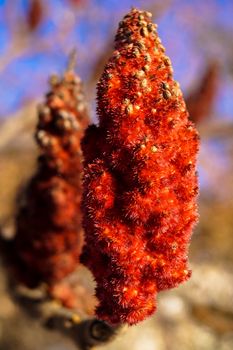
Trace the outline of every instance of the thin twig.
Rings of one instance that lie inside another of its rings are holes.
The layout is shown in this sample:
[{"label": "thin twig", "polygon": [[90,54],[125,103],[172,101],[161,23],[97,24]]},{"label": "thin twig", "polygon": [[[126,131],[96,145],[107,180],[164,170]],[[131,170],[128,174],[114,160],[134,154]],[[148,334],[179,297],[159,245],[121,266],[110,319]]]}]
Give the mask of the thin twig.
[{"label": "thin twig", "polygon": [[76,48],[72,48],[74,49],[70,52],[68,61],[67,70],[68,71],[73,71],[75,69],[77,60],[77,52]]}]

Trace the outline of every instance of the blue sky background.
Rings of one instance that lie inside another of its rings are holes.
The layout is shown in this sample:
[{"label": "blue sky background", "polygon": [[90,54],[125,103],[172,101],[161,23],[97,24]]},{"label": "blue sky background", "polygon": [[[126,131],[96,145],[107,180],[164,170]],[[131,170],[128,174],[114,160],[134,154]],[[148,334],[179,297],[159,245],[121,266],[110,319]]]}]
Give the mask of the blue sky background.
[{"label": "blue sky background", "polygon": [[[220,117],[225,119],[233,118],[233,79],[229,72],[231,63],[233,63],[233,43],[226,42],[228,36],[232,41],[233,25],[233,0],[186,0],[168,1],[90,0],[84,0],[76,7],[71,5],[72,1],[64,0],[42,0],[45,6],[46,12],[42,22],[35,32],[28,35],[25,29],[29,0],[0,0],[0,94],[1,98],[0,111],[0,118],[5,118],[10,114],[19,109],[21,105],[35,99],[40,99],[47,88],[47,80],[50,73],[57,72],[61,73],[67,61],[67,56],[72,47],[77,47],[79,56],[77,70],[85,82],[89,80],[92,74],[95,63],[106,48],[107,43],[112,40],[119,21],[132,5],[147,10],[152,10],[154,18],[159,14],[156,20],[159,26],[159,33],[173,64],[176,79],[180,82],[185,94],[197,83],[209,60],[217,58],[222,66],[221,75],[221,87],[218,98],[216,100],[215,117]],[[27,37],[25,48],[18,53],[11,49],[16,39]],[[67,22],[71,26],[67,34],[65,29]],[[229,46],[230,44],[232,57],[229,58]],[[156,11],[157,5],[160,12]]]},{"label": "blue sky background", "polygon": [[[32,101],[41,101],[48,88],[48,78],[51,73],[62,73],[66,66],[68,54],[75,47],[78,52],[78,59],[77,72],[83,79],[90,105],[92,109],[92,117],[95,121],[95,86],[99,76],[93,74],[97,63],[109,47],[113,44],[114,36],[119,22],[132,6],[151,11],[153,15],[153,19],[158,25],[158,31],[164,45],[173,65],[175,78],[180,82],[183,91],[186,96],[199,82],[210,61],[217,60],[220,66],[220,85],[211,118],[212,121],[233,123],[233,0],[123,0],[41,0],[44,8],[44,14],[40,24],[33,33],[28,30],[27,15],[31,0],[0,0],[0,120],[8,118],[28,103]],[[231,171],[232,158],[228,153],[229,145],[222,139],[216,137],[209,140],[202,140],[199,171],[201,187],[216,192],[222,188],[216,185],[227,172]],[[226,189],[226,194],[232,193]]]}]

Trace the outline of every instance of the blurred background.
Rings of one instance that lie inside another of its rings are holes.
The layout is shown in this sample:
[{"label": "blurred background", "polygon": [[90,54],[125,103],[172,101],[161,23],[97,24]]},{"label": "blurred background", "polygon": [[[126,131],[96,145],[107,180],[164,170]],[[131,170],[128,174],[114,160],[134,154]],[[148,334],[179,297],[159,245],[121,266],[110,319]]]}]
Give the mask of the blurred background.
[{"label": "blurred background", "polygon": [[[158,303],[158,311],[155,316],[139,325],[130,329],[111,343],[101,348],[110,350],[123,349],[130,345],[132,350],[233,350],[233,278],[231,274],[233,263],[233,22],[233,0],[147,0],[141,1],[123,0],[0,0],[0,188],[0,224],[5,235],[11,234],[14,229],[14,216],[17,204],[15,199],[19,188],[26,182],[35,169],[37,149],[33,139],[34,128],[37,120],[36,107],[48,90],[48,78],[53,73],[62,74],[66,66],[69,53],[76,47],[78,56],[77,71],[83,80],[92,120],[96,122],[95,101],[95,86],[113,47],[115,33],[119,22],[132,6],[152,12],[154,22],[158,23],[158,33],[173,64],[175,79],[179,81],[186,100],[190,115],[201,135],[201,150],[199,156],[200,191],[199,202],[200,221],[195,231],[190,249],[190,256],[193,275],[190,281],[177,289],[161,293]],[[0,350],[54,350],[78,349],[70,340],[46,330],[37,322],[27,317],[8,295],[5,270],[1,266],[0,277]]]}]

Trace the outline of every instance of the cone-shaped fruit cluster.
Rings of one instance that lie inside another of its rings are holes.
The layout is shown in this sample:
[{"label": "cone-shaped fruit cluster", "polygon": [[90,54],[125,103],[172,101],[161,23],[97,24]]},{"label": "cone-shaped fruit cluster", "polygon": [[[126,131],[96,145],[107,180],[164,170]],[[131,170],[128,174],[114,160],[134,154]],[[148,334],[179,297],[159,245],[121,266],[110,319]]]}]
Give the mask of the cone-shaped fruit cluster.
[{"label": "cone-shaped fruit cluster", "polygon": [[153,313],[156,308],[155,294],[162,290],[174,287],[189,278],[190,272],[187,266],[187,251],[193,226],[197,219],[196,204],[197,191],[196,158],[198,147],[198,135],[193,125],[188,119],[188,114],[179,85],[173,78],[171,63],[158,36],[155,25],[151,23],[151,14],[134,9],[120,22],[116,37],[115,50],[106,67],[98,85],[98,103],[99,125],[88,127],[82,143],[84,159],[84,188],[82,204],[84,215],[85,243],[82,260],[92,271],[97,283],[96,292],[99,302],[96,312],[98,317],[113,324],[120,323],[135,324]]},{"label": "cone-shaped fruit cluster", "polygon": [[51,91],[47,94],[45,103],[39,107],[39,120],[36,132],[36,138],[41,150],[37,172],[30,182],[25,195],[25,202],[19,212],[17,219],[17,231],[15,241],[15,246],[19,260],[21,276],[26,284],[33,285],[43,281],[50,285],[58,281],[75,269],[79,259],[80,248],[82,241],[81,216],[80,210],[82,161],[81,156],[80,141],[84,131],[88,124],[88,117],[80,79],[72,70],[67,70],[61,80],[56,76],[51,77]]}]

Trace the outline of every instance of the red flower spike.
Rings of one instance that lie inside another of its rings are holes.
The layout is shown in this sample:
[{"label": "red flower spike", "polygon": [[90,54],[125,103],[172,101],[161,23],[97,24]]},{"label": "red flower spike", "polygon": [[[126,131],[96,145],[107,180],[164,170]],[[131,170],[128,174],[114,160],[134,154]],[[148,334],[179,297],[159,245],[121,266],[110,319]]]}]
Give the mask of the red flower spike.
[{"label": "red flower spike", "polygon": [[154,312],[156,308],[155,298],[158,291],[174,287],[189,278],[191,273],[187,266],[187,251],[193,226],[197,219],[196,204],[197,188],[196,162],[199,140],[194,126],[188,119],[188,115],[179,84],[173,79],[171,63],[167,56],[156,31],[156,26],[150,22],[151,14],[134,9],[120,22],[116,37],[115,50],[106,67],[98,85],[98,103],[99,125],[89,127],[82,142],[84,161],[83,197],[82,204],[84,216],[83,223],[86,240],[81,260],[93,273],[97,284],[96,292],[99,302],[96,312],[98,317],[112,324],[123,323],[134,324],[143,320]]},{"label": "red flower spike", "polygon": [[41,154],[39,158],[39,166],[37,172],[28,185],[25,204],[20,210],[17,219],[17,231],[15,241],[15,247],[18,257],[19,271],[21,280],[29,286],[34,286],[41,282],[46,282],[50,287],[57,283],[76,268],[79,259],[80,249],[82,242],[82,235],[80,205],[81,195],[81,175],[82,171],[80,141],[88,124],[88,117],[80,80],[71,69],[68,69],[61,80],[56,75],[51,78],[51,90],[46,96],[46,102],[39,109],[39,120],[36,133],[36,139],[41,149]]}]

